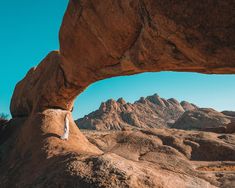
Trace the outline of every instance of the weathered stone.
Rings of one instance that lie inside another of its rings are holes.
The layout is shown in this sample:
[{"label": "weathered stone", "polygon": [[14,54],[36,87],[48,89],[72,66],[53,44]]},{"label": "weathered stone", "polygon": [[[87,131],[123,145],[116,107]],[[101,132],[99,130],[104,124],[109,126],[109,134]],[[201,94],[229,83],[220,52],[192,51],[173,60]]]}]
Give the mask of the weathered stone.
[{"label": "weathered stone", "polygon": [[233,117],[226,116],[222,113],[218,112],[213,109],[209,108],[199,108],[189,111],[185,111],[185,113],[172,125],[172,129],[173,128],[188,130],[198,130],[214,132],[223,133],[233,133],[235,129],[235,118]]},{"label": "weathered stone", "polygon": [[[85,129],[106,130],[120,130],[124,129],[128,126],[139,128],[165,128],[169,126],[175,122],[185,111],[179,102],[175,99],[167,99],[161,98],[155,94],[145,98],[141,96],[140,100],[136,101],[132,104],[131,103],[127,104],[122,98],[117,100],[117,102],[114,100],[110,100],[101,103],[99,109],[77,120],[76,122],[79,128]],[[194,107],[196,105],[190,104]]]},{"label": "weathered stone", "polygon": [[28,115],[33,112],[40,111],[49,108],[59,108],[71,111],[75,97],[85,89],[90,84],[96,81],[114,76],[127,75],[150,71],[185,71],[222,74],[227,73],[235,73],[235,51],[234,47],[235,43],[235,2],[227,0],[215,2],[212,0],[206,2],[202,0],[196,1],[185,1],[177,2],[170,0],[163,1],[159,0],[138,0],[116,1],[110,0],[104,1],[70,0],[60,31],[60,52],[53,52],[36,68],[32,69],[22,81],[17,86],[14,92],[11,105],[11,112],[14,117],[19,116]]},{"label": "weathered stone", "polygon": [[[189,155],[193,159],[204,160],[234,160],[234,142],[223,140],[227,143],[217,142],[205,142],[206,137],[201,140],[186,140],[157,133],[145,132],[151,139],[147,142],[135,145],[135,141],[141,141],[143,136],[126,135],[113,143],[124,143],[122,147],[128,147],[133,144],[134,150],[139,152],[139,159],[146,162],[139,163],[124,157],[120,153],[127,154],[131,151],[116,148],[114,153],[110,152],[113,148],[102,151],[88,141],[78,129],[71,118],[71,138],[67,143],[58,138],[62,133],[64,120],[65,110],[72,110],[75,97],[81,93],[87,86],[96,81],[115,76],[136,74],[141,72],[180,71],[223,74],[228,73],[235,73],[235,2],[231,0],[218,1],[210,0],[187,1],[161,0],[129,0],[121,1],[107,0],[103,1],[99,0],[90,1],[86,0],[70,0],[60,31],[60,52],[51,52],[36,68],[32,68],[23,80],[17,84],[11,102],[11,112],[13,117],[26,117],[25,123],[19,123],[16,130],[0,149],[7,155],[5,162],[0,164],[0,187],[129,187],[188,187],[194,185],[198,187],[232,187],[234,177],[234,173],[225,173],[227,178],[210,174],[204,175],[198,173],[191,166],[186,164]],[[202,151],[211,151],[213,158],[208,158]],[[154,161],[159,161],[160,158],[163,163],[153,165]],[[162,143],[173,147],[159,147]],[[218,135],[211,135],[216,140]],[[166,154],[160,155],[162,149]],[[127,103],[127,107],[131,110],[131,106]],[[139,149],[138,146],[143,146],[143,150]],[[191,149],[196,152],[190,153]],[[171,132],[172,136],[176,132]],[[215,146],[220,146],[215,150]]]},{"label": "weathered stone", "polygon": [[183,101],[180,103],[184,110],[186,111],[190,110],[188,111],[193,110],[194,110],[198,108],[197,106],[193,104],[186,101]]}]

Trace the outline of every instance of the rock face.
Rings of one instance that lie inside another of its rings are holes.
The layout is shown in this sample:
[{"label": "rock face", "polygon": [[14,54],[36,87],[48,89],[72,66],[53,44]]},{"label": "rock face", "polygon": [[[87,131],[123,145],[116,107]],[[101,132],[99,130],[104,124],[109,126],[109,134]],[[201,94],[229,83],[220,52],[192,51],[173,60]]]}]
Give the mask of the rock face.
[{"label": "rock face", "polygon": [[186,101],[183,101],[180,103],[181,105],[185,111],[189,111],[197,109],[198,107],[195,105]]},{"label": "rock face", "polygon": [[235,51],[234,47],[235,43],[235,5],[234,1],[228,0],[215,2],[212,0],[206,1],[182,1],[176,3],[172,0],[137,0],[115,1],[111,0],[103,1],[70,0],[60,31],[60,52],[52,52],[42,61],[38,67],[31,69],[27,75],[17,86],[12,97],[11,110],[13,117],[26,116],[32,113],[39,112],[49,108],[57,108],[67,110],[71,110],[73,106],[73,102],[76,96],[82,92],[88,85],[96,81],[114,76],[127,75],[150,71],[186,71],[206,73],[216,73],[220,74],[227,73],[235,73]]},{"label": "rock face", "polygon": [[235,111],[223,111],[220,113],[222,113],[227,116],[235,117]]},{"label": "rock face", "polygon": [[[58,170],[58,163],[63,163],[64,158],[63,156],[69,153],[88,155],[99,155],[104,153],[88,141],[86,137],[81,133],[72,119],[69,119],[70,129],[70,136],[68,141],[61,140],[60,137],[63,133],[64,125],[64,117],[66,112],[68,111],[47,109],[42,113],[38,113],[26,118],[15,118],[9,121],[9,127],[10,133],[9,137],[4,139],[5,140],[0,139],[1,143],[0,151],[1,155],[0,159],[0,187],[32,187],[36,186],[37,182],[44,173],[47,174],[48,170],[55,171],[51,173],[64,173],[65,163],[60,165]],[[45,183],[42,187],[52,187]],[[53,186],[58,187],[55,180]],[[13,126],[14,130],[10,130]],[[8,178],[11,177],[11,180]]]},{"label": "rock face", "polygon": [[121,98],[116,101],[112,99],[102,103],[99,108],[99,109],[77,120],[76,123],[80,129],[99,130],[120,130],[129,128],[133,127],[138,128],[173,128],[187,130],[193,130],[206,131],[220,133],[235,133],[235,117],[233,117],[233,112],[229,111],[219,112],[211,108],[200,108],[193,104],[185,101],[183,101],[180,103],[175,99],[172,98],[167,100],[159,97],[156,93],[153,96],[143,97],[133,103],[127,103]]},{"label": "rock face", "polygon": [[[116,167],[124,169],[123,175],[132,176],[124,178],[123,182],[128,182],[130,187],[204,187],[213,187],[213,185],[217,187],[227,187],[232,188],[235,184],[234,180],[235,176],[234,172],[235,168],[235,147],[234,143],[235,139],[234,135],[209,133],[193,131],[187,131],[167,129],[144,129],[140,130],[136,130],[119,132],[110,132],[86,131],[85,134],[88,138],[90,142],[96,145],[100,149],[111,155],[114,153],[118,156]],[[207,171],[196,170],[202,167],[208,167]],[[212,170],[212,168],[218,166],[217,172]],[[114,155],[109,157],[115,160],[116,156]],[[232,161],[230,162],[222,162],[224,161]]]},{"label": "rock face", "polygon": [[[93,145],[92,151],[96,151],[97,153],[84,153],[83,149],[88,145],[81,140],[75,145],[69,146],[73,144],[74,138],[67,143],[54,136],[44,135],[45,139],[37,148],[27,148],[24,152],[20,150],[20,155],[15,155],[11,156],[9,163],[1,163],[0,178],[0,187],[49,187],[53,188],[60,187],[85,187],[89,188],[102,187],[112,188],[115,187],[130,187],[135,188],[144,187],[148,188],[157,187],[171,188],[194,187],[211,188],[213,187],[230,188],[234,187],[235,151],[235,136],[226,134],[205,133],[201,132],[164,129],[142,129],[140,130],[118,131],[113,132],[85,131],[84,134]],[[48,111],[46,117],[47,121],[53,122],[53,127],[56,128],[55,123],[62,123],[56,114],[55,119],[50,119],[57,111]],[[58,135],[62,130],[49,128],[52,134]],[[42,150],[48,152],[47,155],[41,155]],[[44,127],[43,132],[48,128]],[[102,150],[102,155],[98,152]],[[216,171],[212,170],[216,167]]]},{"label": "rock face", "polygon": [[231,133],[235,132],[235,118],[230,117],[223,114],[212,109],[208,108],[199,108],[191,111],[187,111],[170,127],[174,128],[188,130],[199,130],[216,132]]},{"label": "rock face", "polygon": [[[17,84],[11,102],[12,123],[16,123],[15,130],[8,139],[1,143],[1,156],[0,171],[0,187],[135,187],[212,187],[216,186],[225,187],[233,187],[234,173],[225,173],[226,175],[197,172],[194,165],[187,164],[190,158],[200,160],[234,160],[234,135],[211,135],[216,141],[206,141],[208,136],[199,141],[193,136],[194,140],[172,138],[175,132],[171,132],[162,140],[158,133],[139,133],[140,135],[129,134],[121,136],[115,133],[109,140],[115,143],[112,148],[106,147],[101,143],[91,144],[79,130],[72,119],[70,119],[71,128],[69,141],[62,141],[59,137],[62,133],[65,113],[72,110],[75,97],[81,93],[88,85],[96,81],[114,76],[135,74],[143,72],[172,71],[187,71],[205,73],[231,74],[235,72],[235,15],[235,2],[230,0],[218,1],[210,0],[206,1],[140,0],[130,0],[120,1],[108,0],[102,1],[70,0],[60,31],[60,50],[52,52],[36,67],[31,69],[22,81]],[[204,153],[199,151],[209,151],[214,153],[213,157]],[[132,152],[133,155],[128,156],[124,154]],[[97,141],[103,142],[98,136]]]},{"label": "rock face", "polygon": [[152,95],[145,98],[141,97],[137,102],[136,100],[133,104],[127,103],[121,98],[116,101],[112,99],[105,102],[100,105],[99,109],[91,113],[76,121],[78,127],[83,129],[104,130],[121,130],[128,126],[132,126],[140,128],[159,128],[166,127],[170,124],[172,124],[183,114],[185,110],[189,110],[196,109],[196,105],[185,102],[180,103],[175,99],[168,99],[168,100],[161,98],[156,94]]}]

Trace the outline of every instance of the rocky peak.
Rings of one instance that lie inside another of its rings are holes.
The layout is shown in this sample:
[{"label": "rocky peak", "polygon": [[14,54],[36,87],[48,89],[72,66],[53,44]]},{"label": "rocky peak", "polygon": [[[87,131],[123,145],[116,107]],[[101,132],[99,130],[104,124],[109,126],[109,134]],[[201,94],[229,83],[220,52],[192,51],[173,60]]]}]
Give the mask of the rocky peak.
[{"label": "rocky peak", "polygon": [[123,105],[127,103],[126,102],[122,97],[118,99],[117,102]]},{"label": "rocky peak", "polygon": [[117,110],[118,108],[117,100],[116,102],[114,99],[110,99],[105,102],[102,102],[99,108],[99,110],[101,110],[103,112],[112,111],[113,110]]},{"label": "rocky peak", "polygon": [[100,130],[115,129],[121,130],[123,128],[127,126],[144,127],[148,128],[157,127],[167,127],[174,122],[183,114],[185,110],[177,100],[173,98],[167,100],[163,98],[161,98],[158,94],[154,94],[154,95],[143,97],[136,101],[132,104],[126,101],[122,98],[119,98],[116,102],[114,99],[110,99],[105,102],[101,103],[101,105],[99,109],[89,114],[85,117],[77,120],[79,127],[82,128],[89,129],[91,126],[92,130],[95,127]]},{"label": "rocky peak", "polygon": [[195,130],[201,130],[206,131],[223,133],[231,131],[230,132],[234,131],[235,127],[235,122],[233,117],[227,116],[211,108],[199,108],[192,110],[188,110],[171,126],[172,128],[188,130],[194,129]]},{"label": "rocky peak", "polygon": [[178,102],[179,101],[173,98],[171,98],[166,101],[179,105],[181,104]]},{"label": "rocky peak", "polygon": [[161,98],[160,98],[158,94],[155,94],[151,96],[148,96],[146,99],[151,102],[157,105],[161,106],[165,106],[165,104]]},{"label": "rocky peak", "polygon": [[102,102],[99,108],[100,111],[105,112],[106,110],[106,103],[104,102]]},{"label": "rocky peak", "polygon": [[141,103],[145,104],[146,102],[145,98],[143,97],[139,97],[141,98],[134,103]]},{"label": "rocky peak", "polygon": [[199,108],[197,106],[193,104],[186,101],[183,101],[180,103],[184,110],[186,111],[190,111]]},{"label": "rocky peak", "polygon": [[117,102],[113,99],[110,99],[105,102],[105,103],[110,106],[113,105],[117,104],[115,103]]}]

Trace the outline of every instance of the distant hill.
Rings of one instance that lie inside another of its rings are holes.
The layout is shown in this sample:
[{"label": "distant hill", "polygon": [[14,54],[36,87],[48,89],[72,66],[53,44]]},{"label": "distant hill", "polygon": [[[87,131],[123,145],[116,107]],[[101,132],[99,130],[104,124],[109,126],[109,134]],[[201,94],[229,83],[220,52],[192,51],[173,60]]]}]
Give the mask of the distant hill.
[{"label": "distant hill", "polygon": [[170,127],[178,129],[191,130],[197,130],[213,132],[222,133],[231,133],[235,132],[235,117],[232,117],[233,114],[230,110],[230,113],[219,112],[211,108],[200,108],[189,111],[187,111]]},{"label": "distant hill", "polygon": [[167,127],[175,122],[185,111],[197,109],[198,107],[195,105],[185,101],[179,102],[175,99],[165,99],[156,94],[146,97],[147,98],[142,97],[137,101],[132,104],[126,102],[122,97],[116,101],[112,99],[105,102],[101,103],[99,109],[91,113],[76,121],[77,125],[82,129],[105,130],[120,130],[128,126],[132,126],[140,128],[160,128]]}]

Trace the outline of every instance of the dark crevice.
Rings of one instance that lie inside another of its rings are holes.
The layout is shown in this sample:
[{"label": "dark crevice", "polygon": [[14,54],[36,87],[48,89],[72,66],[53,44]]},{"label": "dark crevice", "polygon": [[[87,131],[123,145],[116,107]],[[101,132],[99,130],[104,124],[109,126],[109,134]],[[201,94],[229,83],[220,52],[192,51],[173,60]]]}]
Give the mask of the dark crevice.
[{"label": "dark crevice", "polygon": [[146,6],[145,2],[142,0],[140,0],[140,16],[143,23],[145,24],[147,23],[150,28],[151,26],[151,24],[152,20]]},{"label": "dark crevice", "polygon": [[66,77],[66,75],[63,69],[59,63],[59,70],[61,71],[64,81],[63,79],[64,83],[64,85],[67,89],[68,87],[72,88],[75,87],[73,88],[78,88],[79,86],[75,84],[68,81]]},{"label": "dark crevice", "polygon": [[61,110],[70,111],[68,109],[58,106],[48,106],[47,109]]},{"label": "dark crevice", "polygon": [[144,1],[142,0],[140,0],[140,16],[143,23],[143,24],[147,24],[148,26],[149,27],[155,31],[157,32],[158,28],[157,30],[157,26],[156,24],[151,17],[146,5]]}]

